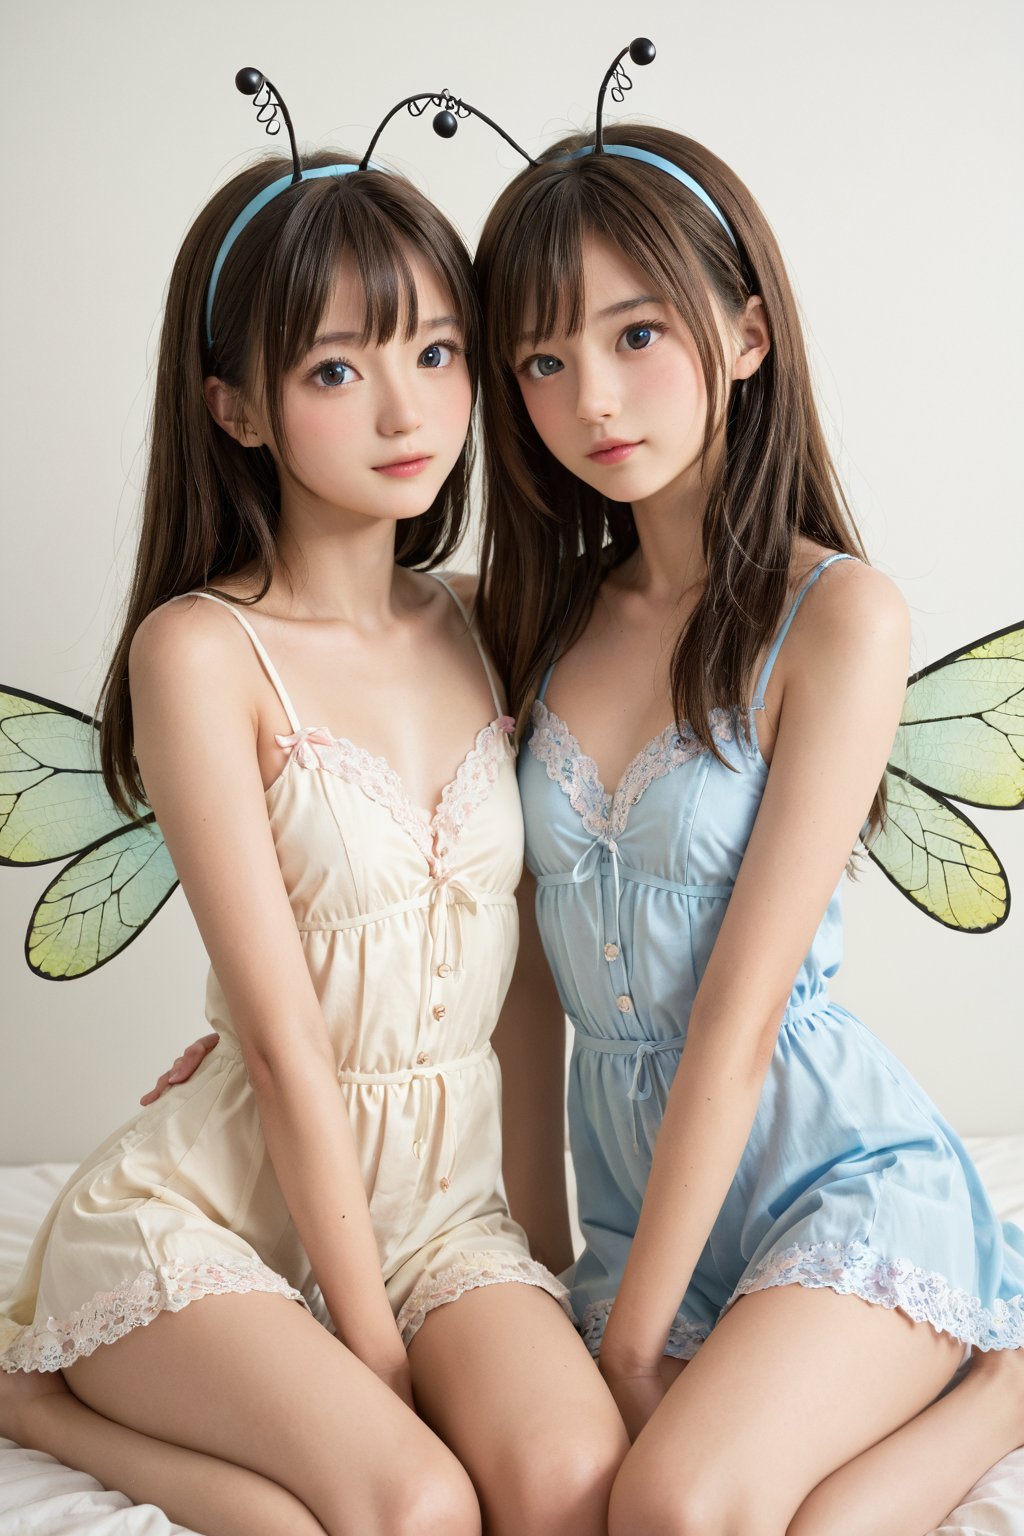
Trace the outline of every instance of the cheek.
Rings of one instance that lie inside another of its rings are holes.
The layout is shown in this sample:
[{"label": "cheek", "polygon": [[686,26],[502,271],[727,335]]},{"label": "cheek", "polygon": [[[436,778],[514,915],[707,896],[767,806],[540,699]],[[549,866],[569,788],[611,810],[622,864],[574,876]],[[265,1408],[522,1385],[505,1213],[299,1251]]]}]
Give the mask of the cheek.
[{"label": "cheek", "polygon": [[636,369],[636,387],[641,397],[654,406],[668,407],[676,415],[705,411],[707,396],[702,372],[698,360],[680,347],[659,347],[653,348],[650,357],[643,359],[643,366]]},{"label": "cheek", "polygon": [[556,379],[552,378],[539,387],[528,382],[519,386],[525,408],[530,420],[542,442],[550,447],[557,441],[565,426],[565,407],[557,387]]}]

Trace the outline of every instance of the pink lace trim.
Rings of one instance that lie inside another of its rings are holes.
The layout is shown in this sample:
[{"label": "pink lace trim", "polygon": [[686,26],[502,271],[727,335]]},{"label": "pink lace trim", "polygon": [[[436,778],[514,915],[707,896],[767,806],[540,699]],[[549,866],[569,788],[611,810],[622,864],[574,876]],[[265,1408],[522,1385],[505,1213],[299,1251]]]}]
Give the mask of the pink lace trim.
[{"label": "pink lace trim", "polygon": [[462,1256],[441,1272],[423,1275],[398,1313],[396,1325],[407,1347],[431,1310],[454,1301],[470,1290],[495,1284],[522,1283],[539,1287],[558,1301],[571,1319],[575,1320],[568,1299],[568,1290],[545,1266],[527,1256],[498,1251],[484,1251]]},{"label": "pink lace trim", "polygon": [[48,1318],[46,1322],[17,1329],[0,1356],[0,1366],[6,1371],[57,1371],[92,1353],[101,1345],[115,1342],[134,1329],[151,1323],[162,1311],[178,1312],[195,1300],[212,1294],[276,1293],[306,1304],[302,1294],[256,1258],[226,1258],[189,1266],[179,1261],[144,1272],[108,1292],[99,1293],[66,1320]]},{"label": "pink lace trim", "polygon": [[369,798],[383,807],[416,844],[435,878],[448,874],[451,854],[468,817],[485,799],[496,778],[515,720],[503,715],[481,729],[450,782],[443,788],[441,800],[431,817],[411,803],[400,778],[384,757],[374,756],[346,738],[334,737],[323,727],[305,727],[291,735],[277,735],[276,740],[304,769],[320,768],[356,785]]},{"label": "pink lace trim", "polygon": [[[616,839],[623,832],[630,812],[651,784],[705,750],[687,722],[681,728],[672,723],[645,745],[631,760],[613,794],[608,794],[600,780],[596,763],[585,753],[565,722],[538,699],[533,705],[533,730],[529,738],[529,750],[545,767],[549,778],[563,790],[587,830],[595,837]],[[722,741],[734,739],[733,711],[715,708],[709,715],[713,736]]]}]

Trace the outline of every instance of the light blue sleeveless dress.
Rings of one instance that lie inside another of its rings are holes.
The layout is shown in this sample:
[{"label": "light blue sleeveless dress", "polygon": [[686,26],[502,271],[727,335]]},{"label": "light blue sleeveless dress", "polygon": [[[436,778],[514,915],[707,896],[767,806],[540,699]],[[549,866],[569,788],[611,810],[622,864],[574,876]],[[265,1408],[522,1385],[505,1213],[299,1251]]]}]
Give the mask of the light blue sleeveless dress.
[{"label": "light blue sleeveless dress", "polygon": [[[780,647],[804,595],[839,554],[820,562],[795,598],[758,679],[747,735],[735,711],[715,710],[712,729],[730,770],[674,723],[642,749],[610,796],[567,725],[544,705],[545,676],[519,767],[528,866],[538,879],[537,913],[544,947],[575,1035],[570,1067],[569,1122],[585,1250],[565,1277],[583,1334],[596,1356],[638,1220],[657,1131],[685,1041],[690,1010],[722,921],[763,794],[768,769],[757,749],[757,719]],[[980,1349],[1024,1346],[1024,1232],[998,1221],[959,1138],[903,1067],[857,1018],[828,997],[827,985],[842,960],[842,923],[837,886],[793,986],[748,1143],[677,1314],[665,1353],[690,1359],[731,1302],[745,1293],[787,1283],[828,1288],[903,1312]]]}]

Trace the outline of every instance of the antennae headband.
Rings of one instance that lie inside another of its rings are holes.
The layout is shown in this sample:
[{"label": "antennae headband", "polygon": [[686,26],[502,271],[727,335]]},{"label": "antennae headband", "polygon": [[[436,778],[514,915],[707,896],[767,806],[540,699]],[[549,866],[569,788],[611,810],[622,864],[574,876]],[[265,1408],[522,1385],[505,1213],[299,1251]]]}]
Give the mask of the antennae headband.
[{"label": "antennae headband", "polygon": [[689,174],[669,159],[643,149],[627,145],[603,143],[600,147],[596,144],[584,146],[572,152],[569,158],[575,158],[594,153],[631,159],[647,163],[669,174],[689,189],[715,217],[725,231],[733,245],[738,248],[736,237],[724,215],[703,187]]},{"label": "antennae headband", "polygon": [[329,176],[342,177],[355,172],[376,171],[391,175],[386,167],[372,163],[370,157],[384,128],[403,107],[414,117],[420,117],[431,103],[438,109],[432,120],[432,128],[441,138],[451,138],[457,132],[459,120],[469,116],[479,117],[532,165],[537,163],[492,119],[445,88],[440,92],[421,93],[405,98],[389,111],[376,130],[361,162],[303,169],[289,112],[277,88],[257,69],[248,66],[236,73],[235,86],[241,93],[252,97],[258,120],[268,135],[275,136],[280,130],[280,117],[284,120],[289,136],[294,171],[272,182],[247,203],[227,231],[215,258],[208,286],[205,313],[205,331],[208,349],[213,350],[212,318],[217,284],[227,257],[235,242],[253,218],[283,191],[301,181]]}]

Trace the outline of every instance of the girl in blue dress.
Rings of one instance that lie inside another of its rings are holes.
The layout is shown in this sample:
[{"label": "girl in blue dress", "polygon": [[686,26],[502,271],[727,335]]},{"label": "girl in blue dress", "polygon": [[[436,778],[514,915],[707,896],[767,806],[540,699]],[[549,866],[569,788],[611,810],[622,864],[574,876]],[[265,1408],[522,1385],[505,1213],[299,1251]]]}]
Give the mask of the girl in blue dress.
[{"label": "girl in blue dress", "polygon": [[[574,1034],[568,1097],[584,1250],[569,1273],[575,1310],[634,1441],[612,1493],[611,1530],[758,1536],[918,1536],[939,1522],[978,1476],[1024,1439],[1024,1235],[999,1224],[959,1140],[901,1065],[827,990],[842,955],[839,888],[860,830],[885,813],[879,785],[901,711],[909,649],[908,611],[893,584],[866,563],[820,431],[794,300],[768,223],[737,177],[703,147],[670,132],[630,125],[605,139],[567,138],[510,184],[487,221],[477,256],[488,335],[484,388],[488,475],[485,628],[525,730],[519,770],[540,937]],[[971,1348],[981,1362],[954,1392],[935,1402]],[[559,1029],[551,1013],[535,1023],[532,1039]]]}]

